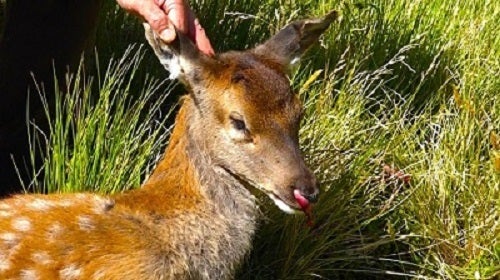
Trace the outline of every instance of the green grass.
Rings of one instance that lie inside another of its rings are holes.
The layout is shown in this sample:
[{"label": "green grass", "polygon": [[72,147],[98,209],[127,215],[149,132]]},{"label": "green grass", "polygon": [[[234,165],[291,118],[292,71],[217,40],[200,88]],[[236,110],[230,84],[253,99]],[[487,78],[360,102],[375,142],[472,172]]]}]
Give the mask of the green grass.
[{"label": "green grass", "polygon": [[[342,17],[303,60],[292,80],[306,104],[306,114],[301,131],[301,141],[308,163],[322,183],[322,196],[315,209],[315,227],[305,227],[303,218],[283,214],[262,197],[266,216],[262,222],[254,243],[254,249],[241,269],[237,279],[381,279],[404,278],[435,279],[500,279],[500,74],[500,3],[496,1],[407,0],[357,1],[244,1],[199,1],[193,4],[217,50],[241,49],[255,45],[292,19],[322,14],[331,9],[339,9]],[[83,71],[72,76],[72,86],[56,101],[50,135],[35,131],[33,140],[35,153],[38,145],[48,145],[49,151],[45,157],[45,180],[32,182],[37,188],[51,191],[87,191],[112,192],[139,186],[160,154],[168,133],[160,107],[171,86],[158,84],[167,75],[150,52],[128,51],[122,60],[110,63],[110,57],[121,57],[132,43],[144,43],[142,27],[108,0],[100,25],[97,42],[101,69],[111,64],[108,71],[85,76]],[[404,182],[395,169],[411,176],[409,183]],[[393,169],[395,174],[386,174],[388,169]]]},{"label": "green grass", "polygon": [[[54,104],[49,104],[43,92],[41,95],[50,125],[49,131],[43,132],[33,123],[30,135],[32,150],[44,156],[42,169],[34,169],[33,180],[28,187],[40,192],[72,192],[81,191],[114,192],[140,185],[145,173],[149,172],[158,158],[167,137],[167,127],[157,119],[169,117],[162,114],[160,107],[169,94],[158,94],[158,90],[161,86],[157,79],[149,78],[143,79],[138,91],[130,87],[136,80],[136,71],[141,65],[144,52],[142,48],[130,47],[121,59],[109,61],[106,71],[102,74],[97,68],[97,79],[85,75],[85,68],[82,62],[77,73],[66,76],[68,88],[64,89],[56,88]],[[94,88],[98,88],[98,95],[92,93]],[[44,172],[41,181],[37,174]],[[36,158],[33,153],[32,164]]]}]

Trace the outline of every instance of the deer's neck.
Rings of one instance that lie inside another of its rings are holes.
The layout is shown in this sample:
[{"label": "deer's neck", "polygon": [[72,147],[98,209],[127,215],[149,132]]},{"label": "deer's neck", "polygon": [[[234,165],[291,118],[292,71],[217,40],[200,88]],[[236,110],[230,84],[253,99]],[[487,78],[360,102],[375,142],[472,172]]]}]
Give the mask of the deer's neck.
[{"label": "deer's neck", "polygon": [[224,170],[213,164],[205,144],[194,139],[200,139],[199,131],[191,131],[195,128],[188,126],[193,122],[197,112],[192,101],[188,99],[184,101],[176,120],[176,124],[164,157],[143,187],[115,197],[117,207],[122,206],[132,217],[158,233],[157,238],[161,240],[176,252],[190,270],[189,274],[194,278],[213,279],[230,279],[236,266],[250,249],[252,237],[255,231],[257,211],[254,198],[244,186]]},{"label": "deer's neck", "polygon": [[199,138],[199,129],[189,125],[196,122],[197,112],[194,103],[190,98],[186,98],[176,118],[176,123],[164,156],[150,177],[141,189],[132,193],[139,198],[147,195],[148,199],[136,200],[136,207],[163,215],[168,215],[172,210],[209,211],[220,214],[228,218],[233,217],[254,222],[256,213],[255,199],[247,189],[236,179],[224,170],[214,164],[207,149],[210,145],[203,142],[208,140]]}]

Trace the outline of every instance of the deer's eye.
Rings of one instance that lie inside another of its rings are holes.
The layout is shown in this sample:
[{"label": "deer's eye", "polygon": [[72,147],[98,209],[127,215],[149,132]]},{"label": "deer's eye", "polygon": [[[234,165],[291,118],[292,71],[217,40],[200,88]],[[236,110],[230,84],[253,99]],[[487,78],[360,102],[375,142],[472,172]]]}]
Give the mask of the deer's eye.
[{"label": "deer's eye", "polygon": [[235,130],[242,131],[242,132],[247,131],[247,128],[242,116],[239,114],[235,112],[232,112],[229,117],[232,125]]}]

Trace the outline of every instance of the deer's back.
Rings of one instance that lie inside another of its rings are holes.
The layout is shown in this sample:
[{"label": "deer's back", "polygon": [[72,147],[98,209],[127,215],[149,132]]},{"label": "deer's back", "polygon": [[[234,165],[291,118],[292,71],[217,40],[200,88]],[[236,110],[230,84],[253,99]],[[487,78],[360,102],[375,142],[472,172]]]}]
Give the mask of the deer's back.
[{"label": "deer's back", "polygon": [[[211,214],[196,208],[186,211],[181,211],[174,208],[168,214],[147,213],[116,203],[112,199],[90,194],[78,194],[74,195],[43,195],[19,196],[0,202],[0,279],[184,279],[193,276],[210,279],[213,265],[220,266],[228,265],[221,252],[231,247],[227,233],[230,232],[229,225],[220,215]],[[228,270],[223,267],[216,273],[223,273]],[[223,279],[230,275],[216,275]]]}]

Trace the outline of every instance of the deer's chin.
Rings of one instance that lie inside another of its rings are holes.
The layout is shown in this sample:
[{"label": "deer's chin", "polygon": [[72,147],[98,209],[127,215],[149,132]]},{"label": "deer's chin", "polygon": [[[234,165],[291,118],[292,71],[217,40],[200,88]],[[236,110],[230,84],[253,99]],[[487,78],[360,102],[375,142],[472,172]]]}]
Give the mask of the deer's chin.
[{"label": "deer's chin", "polygon": [[278,208],[284,212],[288,214],[297,214],[301,212],[297,209],[291,206],[285,202],[273,193],[267,193],[268,195],[273,201]]}]

